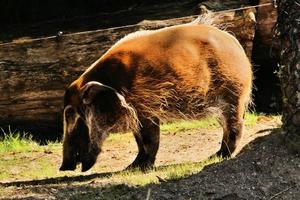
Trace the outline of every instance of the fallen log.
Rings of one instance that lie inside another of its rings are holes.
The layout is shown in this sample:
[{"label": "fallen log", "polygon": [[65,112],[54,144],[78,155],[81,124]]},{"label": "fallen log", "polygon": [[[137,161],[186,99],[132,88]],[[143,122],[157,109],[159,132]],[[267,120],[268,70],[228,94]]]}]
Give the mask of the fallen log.
[{"label": "fallen log", "polygon": [[[57,36],[50,37],[42,39],[24,40],[17,40],[12,43],[6,43],[0,44],[0,77],[1,81],[0,90],[0,127],[5,128],[10,126],[14,129],[29,131],[42,137],[59,136],[62,131],[62,119],[63,97],[64,91],[67,85],[78,76],[91,64],[97,59],[114,43],[125,35],[138,30],[146,29],[151,30],[173,25],[191,22],[197,17],[195,15],[187,17],[156,21],[143,21],[139,24],[121,27]],[[228,24],[227,31],[235,35],[244,47],[249,57],[251,57],[252,45],[255,29],[255,21],[252,9],[248,9],[242,12],[232,12],[216,14],[217,23],[222,24]]]}]

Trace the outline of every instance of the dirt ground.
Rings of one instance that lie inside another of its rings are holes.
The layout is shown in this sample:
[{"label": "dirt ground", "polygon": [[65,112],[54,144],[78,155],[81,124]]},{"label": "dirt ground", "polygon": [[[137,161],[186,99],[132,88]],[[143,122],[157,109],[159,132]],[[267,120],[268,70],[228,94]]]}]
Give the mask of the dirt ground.
[{"label": "dirt ground", "polygon": [[[296,200],[300,199],[300,156],[289,153],[281,142],[280,129],[277,128],[280,122],[268,118],[260,117],[257,124],[253,127],[247,129],[243,142],[244,148],[232,159],[226,160],[206,167],[200,172],[183,179],[168,181],[161,180],[160,184],[152,184],[140,187],[121,184],[121,185],[102,182],[103,177],[109,176],[115,172],[124,169],[134,158],[136,154],[136,145],[133,139],[123,138],[116,138],[122,142],[117,145],[113,146],[113,141],[107,141],[96,165],[90,172],[77,176],[48,178],[40,180],[8,180],[0,183],[0,187],[10,187],[12,192],[5,195],[0,195],[3,199],[122,199],[220,199],[228,200],[243,199],[277,199]],[[160,148],[157,158],[156,165],[158,169],[162,166],[186,162],[200,162],[212,155],[218,150],[221,138],[220,129],[207,130],[203,129],[162,134]],[[50,154],[48,159],[53,159],[53,164],[58,165],[61,159]]]},{"label": "dirt ground", "polygon": [[261,130],[265,135],[252,141],[235,159],[227,160],[217,164],[213,165],[207,167],[199,173],[182,180],[169,182],[158,185],[151,185],[141,189],[136,190],[132,189],[134,198],[143,199],[150,188],[150,193],[151,199],[220,199],[224,200],[247,199],[275,199],[296,200],[300,200],[300,159],[299,155],[293,155],[289,153],[279,140],[280,135],[280,130],[265,131]]}]

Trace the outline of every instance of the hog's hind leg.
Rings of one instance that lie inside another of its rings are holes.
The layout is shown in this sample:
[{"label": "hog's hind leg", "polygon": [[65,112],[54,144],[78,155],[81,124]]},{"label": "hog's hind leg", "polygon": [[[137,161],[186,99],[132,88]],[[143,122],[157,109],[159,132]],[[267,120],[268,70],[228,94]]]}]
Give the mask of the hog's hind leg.
[{"label": "hog's hind leg", "polygon": [[231,155],[236,149],[242,137],[244,126],[244,125],[245,102],[238,98],[236,99],[232,99],[228,101],[226,106],[224,107],[223,112],[224,121],[222,125],[223,127],[223,137],[222,141],[221,148],[217,153],[217,155],[224,157],[230,157]]}]

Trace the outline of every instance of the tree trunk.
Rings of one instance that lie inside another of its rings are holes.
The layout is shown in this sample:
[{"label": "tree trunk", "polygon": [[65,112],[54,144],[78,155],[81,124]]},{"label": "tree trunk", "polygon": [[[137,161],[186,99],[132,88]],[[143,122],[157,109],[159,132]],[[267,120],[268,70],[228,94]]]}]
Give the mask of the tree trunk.
[{"label": "tree trunk", "polygon": [[290,149],[296,152],[300,152],[300,55],[299,51],[300,43],[300,0],[281,0],[278,4],[278,17],[276,27],[276,34],[280,40],[281,44],[280,50],[281,52],[280,56],[280,60],[278,72],[279,77],[281,81],[281,87],[283,95],[283,117],[282,115],[284,137],[287,144]]}]

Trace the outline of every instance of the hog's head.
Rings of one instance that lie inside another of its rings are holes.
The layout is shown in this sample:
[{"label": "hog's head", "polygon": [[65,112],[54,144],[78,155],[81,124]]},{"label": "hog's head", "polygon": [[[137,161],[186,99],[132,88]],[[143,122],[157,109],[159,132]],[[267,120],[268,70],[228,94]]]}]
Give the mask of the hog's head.
[{"label": "hog's head", "polygon": [[128,129],[132,128],[134,129],[138,127],[138,122],[135,111],[132,107],[127,104],[124,97],[113,88],[95,81],[87,82],[83,87],[76,87],[76,84],[72,84],[66,91],[64,101],[64,110],[63,114],[64,118],[64,129],[63,152],[63,161],[60,169],[61,171],[70,170],[75,170],[77,164],[82,163],[82,171],[87,171],[94,165],[101,150],[102,143],[108,135],[111,130],[120,127]]}]

